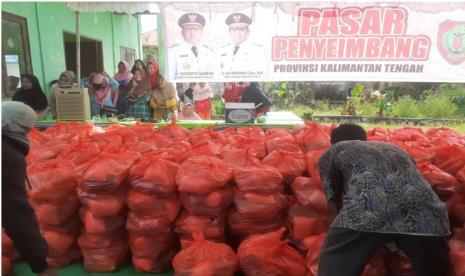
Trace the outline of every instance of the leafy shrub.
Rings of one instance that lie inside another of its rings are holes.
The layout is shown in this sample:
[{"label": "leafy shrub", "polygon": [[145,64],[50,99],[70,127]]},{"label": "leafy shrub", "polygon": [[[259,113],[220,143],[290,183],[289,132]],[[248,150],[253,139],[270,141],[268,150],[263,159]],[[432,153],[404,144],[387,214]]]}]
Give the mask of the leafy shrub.
[{"label": "leafy shrub", "polygon": [[412,97],[408,96],[404,96],[400,98],[399,98],[397,102],[394,103],[392,110],[392,114],[394,117],[409,118],[414,118],[418,117],[420,113],[419,113],[417,105],[415,101]]},{"label": "leafy shrub", "polygon": [[214,96],[212,100],[212,111],[213,115],[224,115],[225,113],[225,104],[222,98],[218,96]]},{"label": "leafy shrub", "polygon": [[422,116],[426,118],[431,118],[442,119],[453,118],[457,117],[457,112],[458,108],[457,105],[452,102],[452,100],[444,95],[436,94],[432,94],[428,95],[425,95],[423,99],[418,104],[418,109]]},{"label": "leafy shrub", "polygon": [[422,92],[421,90],[416,90],[410,87],[406,86],[394,86],[386,89],[382,91],[382,94],[387,94],[391,96],[392,98],[387,99],[390,100],[396,100],[404,96],[409,96],[413,98],[414,99],[419,100],[421,96]]},{"label": "leafy shrub", "polygon": [[461,88],[456,85],[452,84],[442,84],[439,86],[438,93],[439,93],[447,97],[458,107],[457,114],[460,118],[465,118],[465,89]]}]

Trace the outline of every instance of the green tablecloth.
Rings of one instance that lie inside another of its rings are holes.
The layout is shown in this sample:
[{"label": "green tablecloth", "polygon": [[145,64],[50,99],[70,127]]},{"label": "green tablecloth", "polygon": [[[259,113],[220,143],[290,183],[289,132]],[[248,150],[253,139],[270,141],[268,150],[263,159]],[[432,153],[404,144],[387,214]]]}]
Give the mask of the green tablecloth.
[{"label": "green tablecloth", "polygon": [[[213,120],[191,121],[178,121],[177,124],[183,127],[189,128],[214,126],[219,127],[233,127],[248,126],[271,127],[292,127],[297,124],[304,124],[303,120],[291,112],[269,112],[266,117],[266,123],[242,124],[238,124],[226,123],[220,120]],[[114,122],[98,120],[99,121],[88,120],[87,123],[92,123],[103,126],[113,124],[120,124],[129,126],[134,125],[137,121],[120,121]],[[42,120],[36,122],[36,127],[49,127],[55,125],[56,121],[54,120]],[[153,124],[161,127],[170,124],[170,122],[158,122]]]},{"label": "green tablecloth", "polygon": [[[116,271],[109,273],[90,273],[85,271],[82,262],[78,261],[73,263],[65,268],[57,269],[56,270],[60,276],[116,276],[170,276],[174,275],[174,272],[170,272],[157,274],[149,273],[141,273],[137,272],[129,262]],[[12,266],[10,272],[6,275],[11,276],[35,276],[36,274],[32,273],[27,263],[23,262],[15,262]]]}]

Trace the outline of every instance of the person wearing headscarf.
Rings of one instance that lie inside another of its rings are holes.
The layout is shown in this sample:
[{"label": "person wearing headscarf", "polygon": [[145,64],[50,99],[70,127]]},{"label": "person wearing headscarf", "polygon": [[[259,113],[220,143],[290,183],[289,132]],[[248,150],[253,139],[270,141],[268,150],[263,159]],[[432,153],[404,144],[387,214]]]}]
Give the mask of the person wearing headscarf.
[{"label": "person wearing headscarf", "polygon": [[223,98],[226,103],[231,102],[240,102],[242,96],[245,91],[246,87],[239,85],[234,82],[224,83],[224,89]]},{"label": "person wearing headscarf", "polygon": [[114,76],[113,78],[118,82],[120,87],[123,86],[127,85],[132,79],[133,77],[133,72],[132,74],[129,68],[129,63],[125,61],[120,61],[118,64],[118,71]]},{"label": "person wearing headscarf", "polygon": [[135,69],[139,69],[142,70],[142,73],[145,74],[146,66],[144,62],[140,59],[137,59],[134,64],[131,70],[132,75],[133,74],[135,73]]},{"label": "person wearing headscarf", "polygon": [[25,183],[28,183],[25,158],[29,151],[29,141],[27,137],[27,133],[33,126],[37,118],[36,112],[29,106],[21,102],[9,101],[2,103],[2,183],[1,187],[2,191],[2,226],[7,234],[12,240],[16,248],[30,266],[32,272],[45,276],[58,275],[53,271],[48,269],[48,265],[46,260],[48,252],[48,246],[46,241],[41,234],[34,211],[28,200]]},{"label": "person wearing headscarf", "polygon": [[146,72],[147,78],[149,81],[151,85],[151,89],[153,90],[157,88],[158,84],[158,80],[160,75],[159,72],[159,67],[157,63],[153,61],[149,61],[146,66]]},{"label": "person wearing headscarf", "polygon": [[212,106],[211,100],[213,96],[213,93],[211,89],[208,84],[204,82],[200,82],[195,88],[193,92],[193,97],[195,109],[195,111],[202,119],[203,120],[210,120],[211,116]]},{"label": "person wearing headscarf", "polygon": [[178,102],[178,98],[177,93],[175,86],[171,83],[165,80],[163,76],[159,75],[158,81],[158,85],[156,89],[152,91],[152,97],[150,101],[150,105],[153,109],[153,118],[160,120],[168,120],[177,117]]},{"label": "person wearing headscarf", "polygon": [[146,78],[144,77],[141,69],[136,68],[132,79],[128,86],[128,90],[122,97],[118,102],[123,101],[127,106],[127,111],[123,112],[127,117],[132,117],[138,119],[148,119],[152,117],[152,111],[149,103],[151,96],[152,92],[150,84]]},{"label": "person wearing headscarf", "polygon": [[201,120],[200,116],[194,111],[194,106],[192,103],[188,103],[183,106],[182,110],[179,115],[178,119],[181,120]]},{"label": "person wearing headscarf", "polygon": [[251,82],[244,92],[244,93],[241,99],[241,102],[246,103],[254,103],[256,107],[256,115],[258,116],[264,114],[265,114],[270,111],[271,106],[271,102],[263,93],[260,89],[258,83],[256,82]]},{"label": "person wearing headscarf", "polygon": [[49,100],[49,104],[52,118],[56,118],[56,100],[55,95],[60,85],[61,86],[76,85],[76,76],[73,71],[65,71],[60,74],[60,75],[57,83],[52,85],[50,89]]},{"label": "person wearing headscarf", "polygon": [[92,116],[96,115],[100,115],[102,107],[106,106],[115,108],[117,104],[118,96],[118,90],[113,89],[108,80],[106,76],[101,73],[96,73],[98,74],[93,75],[92,79],[89,78],[90,83],[89,87],[89,91],[91,106],[91,112]]},{"label": "person wearing headscarf", "polygon": [[22,102],[30,106],[37,114],[40,119],[45,115],[48,104],[47,99],[44,93],[36,76],[29,74],[25,74],[21,76],[21,87],[15,94],[12,98],[13,101],[17,101]]}]

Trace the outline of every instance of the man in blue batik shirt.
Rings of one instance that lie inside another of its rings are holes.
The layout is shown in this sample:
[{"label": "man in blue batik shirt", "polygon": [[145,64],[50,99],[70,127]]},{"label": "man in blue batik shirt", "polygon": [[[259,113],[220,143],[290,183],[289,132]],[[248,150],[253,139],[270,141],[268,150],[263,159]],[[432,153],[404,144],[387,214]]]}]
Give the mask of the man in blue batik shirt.
[{"label": "man in blue batik shirt", "polygon": [[450,233],[447,209],[434,192],[429,184],[417,169],[414,160],[403,150],[391,144],[380,142],[368,142],[365,130],[358,125],[342,124],[331,132],[331,142],[333,146],[326,151],[319,161],[320,172],[328,202],[329,219],[333,221],[321,250],[318,272],[319,276],[338,276],[361,275],[366,263],[378,248],[389,242],[393,242],[408,255],[417,276],[445,276],[448,272],[449,261],[447,237]]}]

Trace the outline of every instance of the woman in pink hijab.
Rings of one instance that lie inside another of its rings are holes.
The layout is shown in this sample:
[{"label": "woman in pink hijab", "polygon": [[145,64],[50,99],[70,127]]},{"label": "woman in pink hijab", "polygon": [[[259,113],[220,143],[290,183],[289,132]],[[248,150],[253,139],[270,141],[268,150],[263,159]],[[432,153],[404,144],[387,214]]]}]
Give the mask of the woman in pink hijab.
[{"label": "woman in pink hijab", "polygon": [[133,75],[130,70],[129,63],[125,61],[120,61],[118,64],[118,72],[114,75],[114,79],[118,82],[120,86],[122,86],[126,85],[132,80],[133,76]]},{"label": "woman in pink hijab", "polygon": [[89,92],[91,104],[91,112],[92,116],[96,115],[100,115],[100,112],[103,106],[116,107],[117,102],[118,98],[118,90],[112,90],[112,88],[108,81],[107,77],[100,73],[97,73],[90,79]]}]

